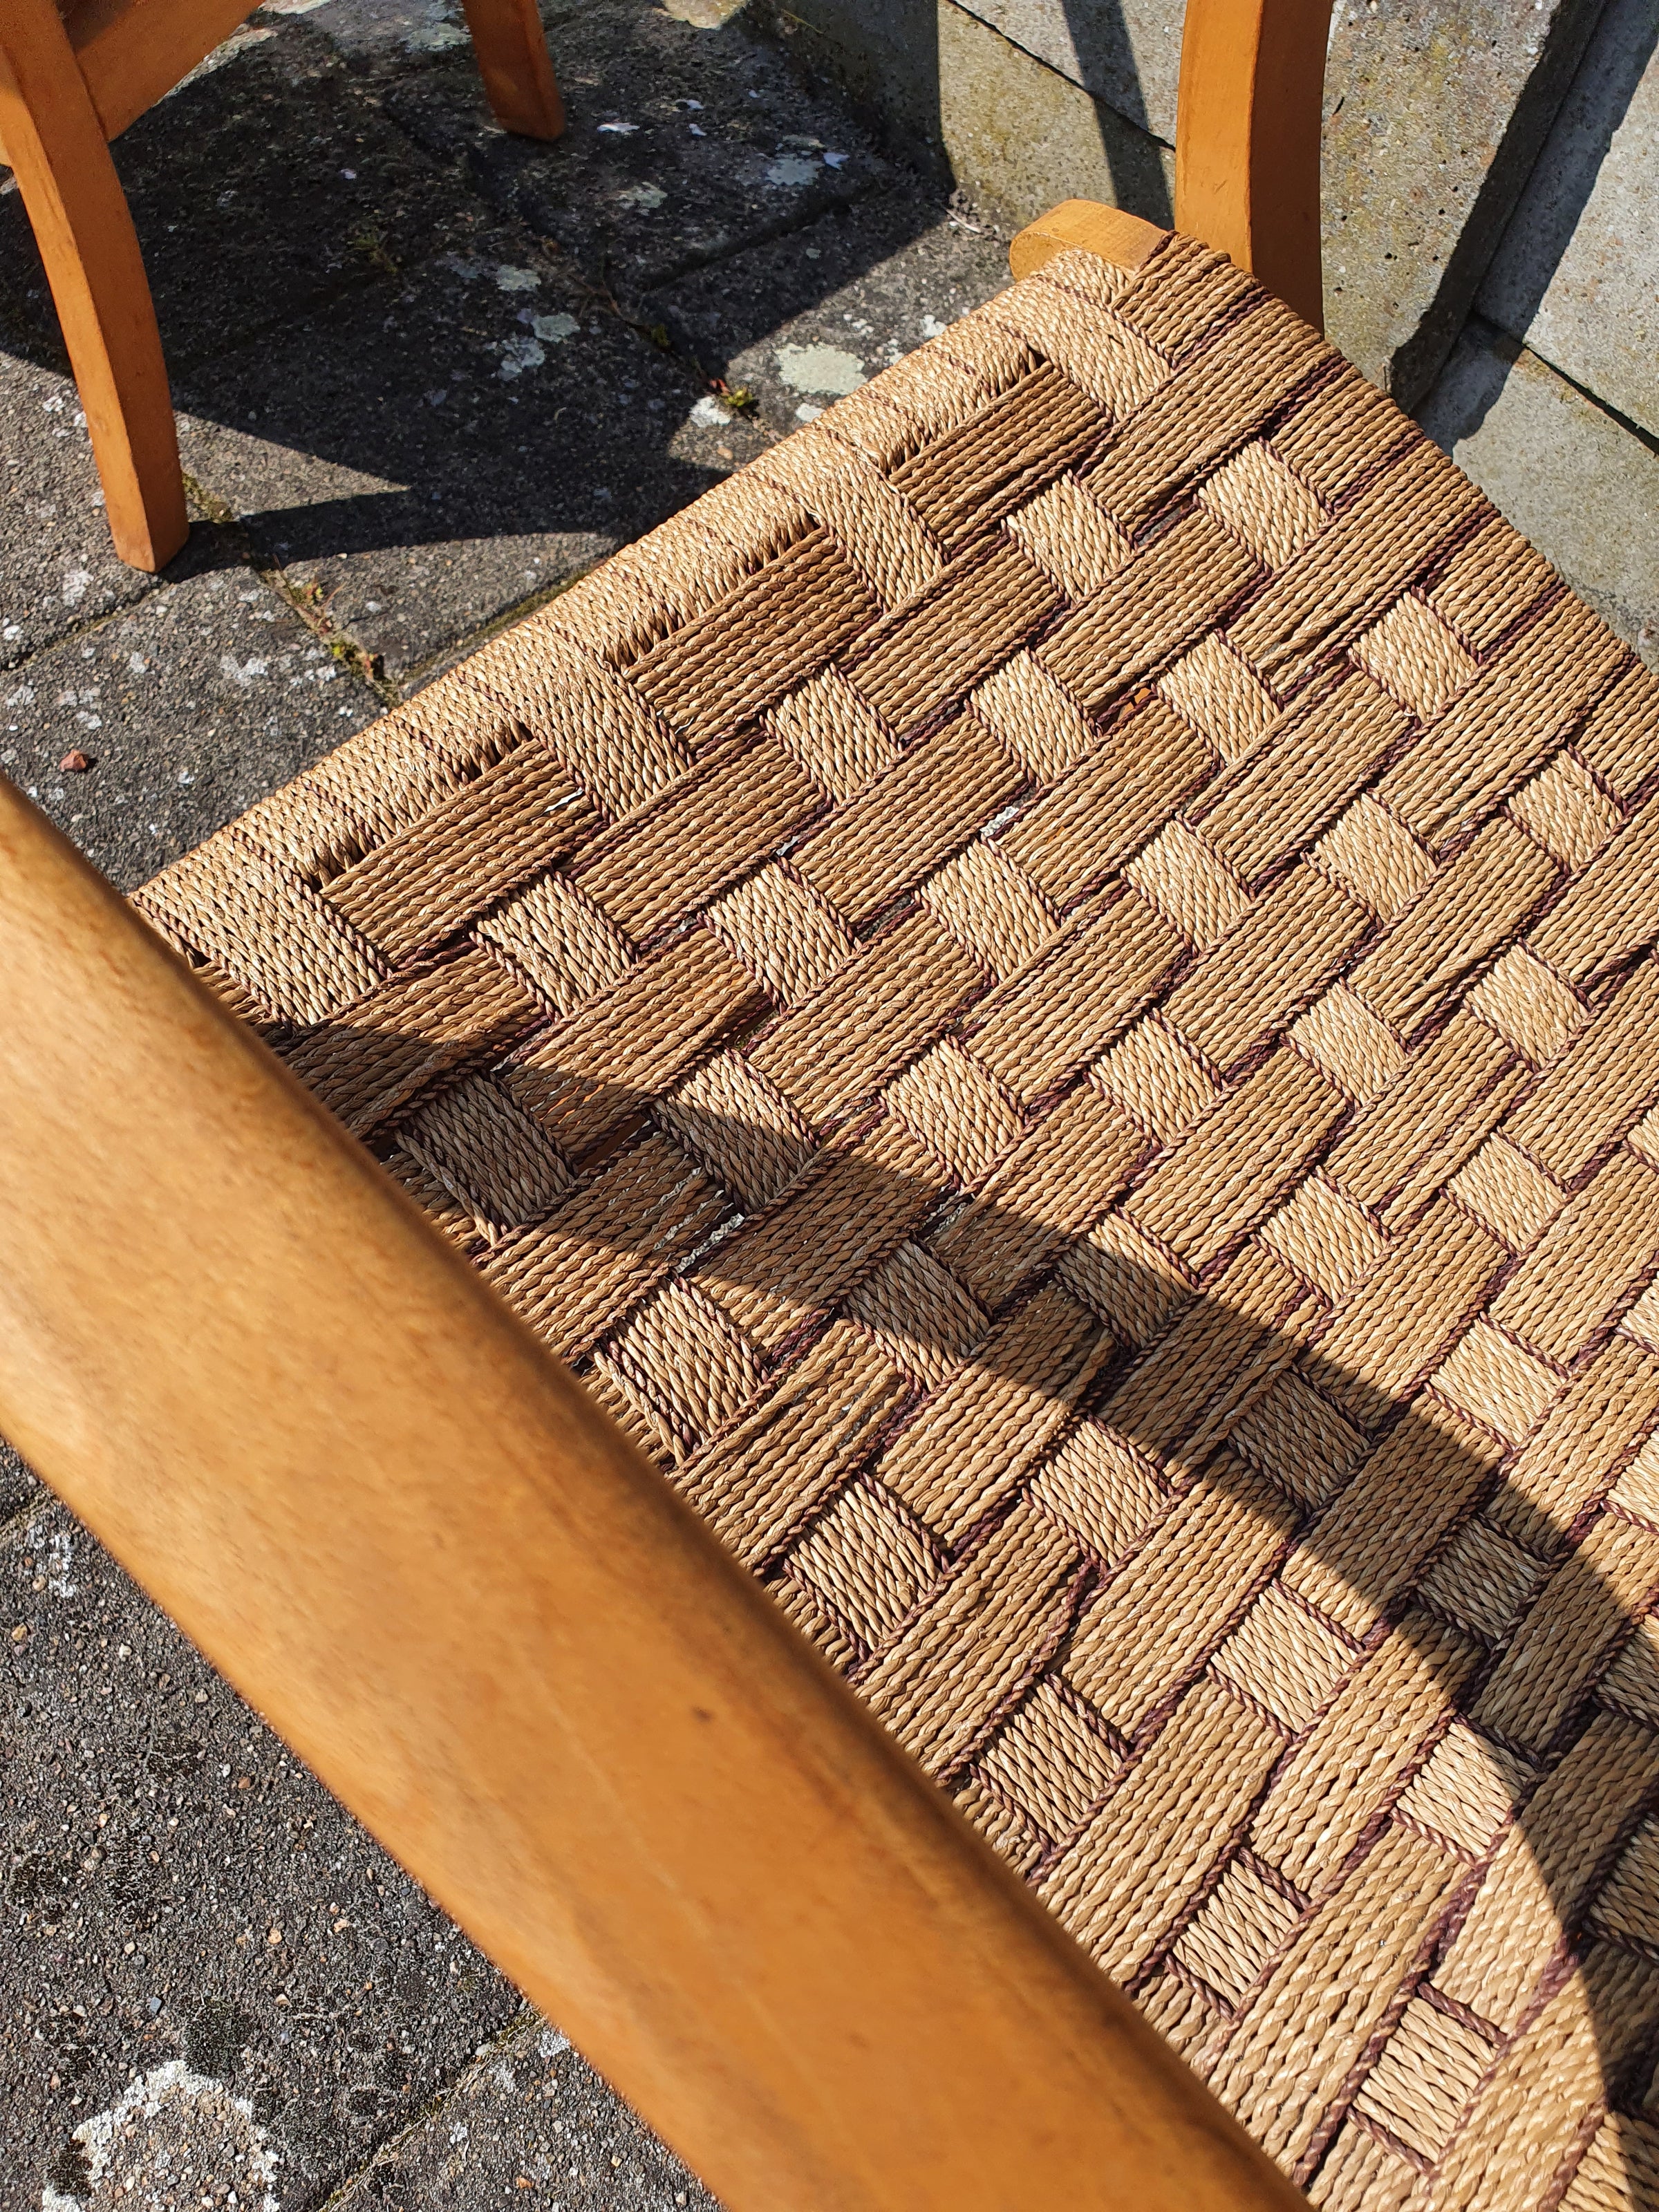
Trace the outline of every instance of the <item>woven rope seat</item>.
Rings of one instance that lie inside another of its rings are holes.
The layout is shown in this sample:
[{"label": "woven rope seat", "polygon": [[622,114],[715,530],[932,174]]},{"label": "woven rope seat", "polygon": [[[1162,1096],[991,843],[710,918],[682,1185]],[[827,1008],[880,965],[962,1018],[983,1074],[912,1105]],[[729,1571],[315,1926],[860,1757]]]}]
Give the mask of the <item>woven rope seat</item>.
[{"label": "woven rope seat", "polygon": [[1170,234],[1137,270],[1065,252],[729,480],[153,881],[137,903],[556,1352],[1290,2175],[1330,2207],[1599,2207],[1659,2202],[1659,2126],[1644,2114],[1659,2036],[1659,1067],[1650,1045],[1659,1000],[1659,685],[1423,435],[1295,316],[1216,252]]}]

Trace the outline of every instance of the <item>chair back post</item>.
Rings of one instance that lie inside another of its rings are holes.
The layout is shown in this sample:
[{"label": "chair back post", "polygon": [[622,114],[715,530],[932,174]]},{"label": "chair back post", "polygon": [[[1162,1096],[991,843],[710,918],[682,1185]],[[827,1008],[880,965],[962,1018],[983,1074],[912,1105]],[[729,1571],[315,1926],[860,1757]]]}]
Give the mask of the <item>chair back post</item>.
[{"label": "chair back post", "polygon": [[1323,84],[1332,0],[1188,0],[1182,44],[1177,119],[1176,226],[1227,254],[1316,328],[1323,329],[1320,205],[1320,154]]}]

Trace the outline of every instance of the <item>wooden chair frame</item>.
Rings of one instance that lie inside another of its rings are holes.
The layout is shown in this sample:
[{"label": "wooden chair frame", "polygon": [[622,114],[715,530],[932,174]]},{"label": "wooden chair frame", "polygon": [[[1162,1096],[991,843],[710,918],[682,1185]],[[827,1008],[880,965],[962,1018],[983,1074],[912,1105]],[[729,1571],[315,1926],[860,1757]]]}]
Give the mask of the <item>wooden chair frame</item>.
[{"label": "wooden chair frame", "polygon": [[[78,0],[61,14],[56,0],[4,0],[0,9],[0,158],[13,167],[38,241],[85,412],[116,552],[132,567],[155,572],[182,547],[189,528],[166,363],[137,239],[107,144],[166,94],[256,9],[259,0]],[[464,0],[486,93],[505,129],[551,139],[563,129],[562,106],[534,0]]]},{"label": "wooden chair frame", "polygon": [[[1122,2204],[1149,2212],[1285,2212],[1302,2198],[535,1340],[362,1152],[17,793],[0,786],[0,1023],[14,1046],[0,1106],[0,1425],[44,1477],[365,1824],[732,2206],[829,2212]],[[1315,176],[1325,0],[1190,0],[1182,80],[1182,214],[1317,311],[1316,228],[1306,218],[1280,237],[1273,214]],[[1073,202],[1016,243],[1016,268],[1073,242],[1137,261],[1151,227]]]}]

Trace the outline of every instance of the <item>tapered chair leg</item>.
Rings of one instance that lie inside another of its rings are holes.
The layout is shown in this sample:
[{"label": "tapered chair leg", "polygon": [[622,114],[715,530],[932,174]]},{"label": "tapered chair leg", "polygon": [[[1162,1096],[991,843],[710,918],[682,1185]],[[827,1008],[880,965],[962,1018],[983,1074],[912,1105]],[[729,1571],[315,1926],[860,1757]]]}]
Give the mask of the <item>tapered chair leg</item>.
[{"label": "tapered chair leg", "polygon": [[150,294],[131,218],[103,135],[53,0],[4,0],[0,9],[0,141],[17,179],[52,289],[90,433],[116,552],[135,568],[155,572],[180,550],[189,529],[168,382]]},{"label": "tapered chair leg", "polygon": [[536,0],[463,0],[465,16],[488,98],[496,118],[508,132],[544,139],[556,138],[564,130],[563,109]]}]

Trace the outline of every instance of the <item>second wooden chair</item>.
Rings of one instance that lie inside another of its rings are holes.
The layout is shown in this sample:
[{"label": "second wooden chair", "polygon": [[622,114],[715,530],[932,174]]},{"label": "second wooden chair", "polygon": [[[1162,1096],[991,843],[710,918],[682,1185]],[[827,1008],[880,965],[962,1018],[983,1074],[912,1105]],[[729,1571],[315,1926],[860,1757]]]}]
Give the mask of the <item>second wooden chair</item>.
[{"label": "second wooden chair", "polygon": [[[258,0],[7,0],[0,13],[0,156],[15,172],[51,286],[92,440],[116,553],[134,568],[156,571],[184,545],[189,526],[165,359],[137,234],[107,144],[170,91],[255,10]],[[507,131],[546,140],[563,129],[562,108],[535,0],[465,0],[466,18],[491,107]]]}]

